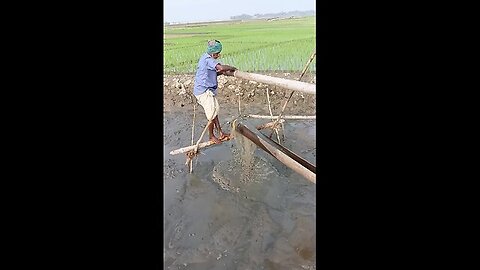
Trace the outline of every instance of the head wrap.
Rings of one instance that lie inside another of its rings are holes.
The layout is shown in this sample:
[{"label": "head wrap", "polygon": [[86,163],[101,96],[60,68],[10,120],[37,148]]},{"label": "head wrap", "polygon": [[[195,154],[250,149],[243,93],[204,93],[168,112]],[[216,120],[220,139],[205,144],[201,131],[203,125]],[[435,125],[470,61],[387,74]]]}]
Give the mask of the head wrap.
[{"label": "head wrap", "polygon": [[213,53],[217,53],[221,52],[222,48],[222,44],[217,40],[209,40],[207,46],[207,53],[211,54]]}]

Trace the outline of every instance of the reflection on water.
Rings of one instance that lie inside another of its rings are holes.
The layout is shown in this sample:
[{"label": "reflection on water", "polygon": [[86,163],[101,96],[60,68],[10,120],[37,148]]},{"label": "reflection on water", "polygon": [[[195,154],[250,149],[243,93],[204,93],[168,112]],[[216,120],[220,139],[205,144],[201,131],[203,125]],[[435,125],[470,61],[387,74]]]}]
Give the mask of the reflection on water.
[{"label": "reflection on water", "polygon": [[[237,135],[234,140],[204,151],[205,155],[199,158],[193,174],[188,174],[186,170],[174,176],[165,179],[164,258],[165,269],[315,269],[315,185],[303,179],[297,174],[291,172],[282,164],[256,147],[253,143]],[[179,171],[185,161],[184,156],[174,157],[167,157],[169,168]]]}]

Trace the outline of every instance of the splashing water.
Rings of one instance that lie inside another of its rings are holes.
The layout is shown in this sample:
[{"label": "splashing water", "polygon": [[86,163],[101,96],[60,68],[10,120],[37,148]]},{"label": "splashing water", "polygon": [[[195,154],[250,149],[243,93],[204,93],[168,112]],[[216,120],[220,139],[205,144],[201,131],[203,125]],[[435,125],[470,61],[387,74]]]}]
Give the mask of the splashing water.
[{"label": "splashing water", "polygon": [[252,142],[236,131],[232,131],[235,137],[235,143],[232,144],[232,153],[233,159],[220,162],[214,166],[212,176],[213,180],[225,190],[237,193],[241,191],[245,192],[246,196],[250,196],[253,200],[253,195],[257,194],[261,195],[261,190],[265,188],[265,183],[280,176],[277,170],[273,167],[271,163],[264,158],[256,154],[257,146]]}]

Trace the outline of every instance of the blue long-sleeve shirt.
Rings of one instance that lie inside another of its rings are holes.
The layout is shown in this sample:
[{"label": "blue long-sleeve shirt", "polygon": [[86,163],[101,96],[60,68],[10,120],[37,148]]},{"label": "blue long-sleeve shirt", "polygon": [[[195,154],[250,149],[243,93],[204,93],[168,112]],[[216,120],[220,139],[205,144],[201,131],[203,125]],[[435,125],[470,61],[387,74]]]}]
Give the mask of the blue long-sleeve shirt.
[{"label": "blue long-sleeve shirt", "polygon": [[217,74],[216,65],[220,63],[206,52],[201,57],[198,62],[194,85],[193,94],[197,96],[204,93],[208,89],[212,89],[213,94],[216,96],[217,94]]}]

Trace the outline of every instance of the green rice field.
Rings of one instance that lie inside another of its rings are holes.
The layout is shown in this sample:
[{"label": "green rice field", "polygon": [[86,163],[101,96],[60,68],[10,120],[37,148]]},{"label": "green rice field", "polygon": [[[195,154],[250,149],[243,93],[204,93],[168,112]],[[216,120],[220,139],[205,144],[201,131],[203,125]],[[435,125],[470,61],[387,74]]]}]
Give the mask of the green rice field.
[{"label": "green rice field", "polygon": [[[194,73],[199,58],[206,51],[207,41],[213,39],[221,40],[223,47],[220,60],[222,64],[235,66],[240,70],[249,72],[258,71],[302,71],[305,65],[315,49],[316,36],[315,31],[315,17],[296,18],[271,20],[236,21],[216,23],[202,23],[183,25],[172,25],[164,27],[164,73]],[[316,56],[307,71],[315,72]]]}]

